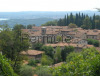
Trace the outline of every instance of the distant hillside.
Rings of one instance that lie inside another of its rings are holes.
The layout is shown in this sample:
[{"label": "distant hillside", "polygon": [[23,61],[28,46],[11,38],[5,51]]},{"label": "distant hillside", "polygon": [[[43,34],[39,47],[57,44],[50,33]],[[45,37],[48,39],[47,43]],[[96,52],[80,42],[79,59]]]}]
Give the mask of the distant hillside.
[{"label": "distant hillside", "polygon": [[90,11],[86,10],[88,11],[60,11],[55,12],[51,11],[32,11],[18,12],[0,12],[0,18],[5,18],[9,20],[0,20],[0,24],[2,24],[6,23],[12,27],[15,26],[13,25],[17,23],[20,24],[26,25],[31,24],[36,24],[37,26],[41,26],[40,25],[45,23],[45,22],[54,20],[55,19],[63,18],[64,16],[65,15],[70,14],[72,12],[73,14],[73,15],[80,12],[80,13],[89,14],[87,15],[92,16],[95,12],[96,15],[100,15],[100,12],[96,11]]},{"label": "distant hillside", "polygon": [[40,26],[42,24],[46,23],[46,22],[54,20],[55,19],[49,18],[39,18],[35,19],[12,19],[4,20],[0,21],[0,25],[7,24],[11,27],[12,27],[16,24],[24,24],[22,25],[35,24],[36,26]]},{"label": "distant hillside", "polygon": [[78,12],[82,13],[90,15],[90,16],[94,14],[95,12],[96,15],[100,15],[100,12],[96,11],[92,11],[86,10],[88,11],[59,11],[55,12],[51,11],[33,11],[19,12],[0,12],[0,18],[4,18],[15,19],[30,19],[43,18],[52,18],[56,19],[64,17],[64,15],[69,14],[72,12],[73,14],[80,13]]}]

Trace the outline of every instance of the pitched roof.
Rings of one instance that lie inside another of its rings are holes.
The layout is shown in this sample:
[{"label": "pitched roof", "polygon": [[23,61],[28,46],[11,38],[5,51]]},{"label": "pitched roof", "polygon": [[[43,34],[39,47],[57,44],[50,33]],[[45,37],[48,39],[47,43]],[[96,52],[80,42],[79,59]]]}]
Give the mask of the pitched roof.
[{"label": "pitched roof", "polygon": [[83,39],[77,38],[75,38],[71,40],[72,43],[76,43],[82,40]]},{"label": "pitched roof", "polygon": [[27,51],[22,51],[21,54],[28,55],[37,55],[45,53],[43,51],[33,50],[29,50]]},{"label": "pitched roof", "polygon": [[45,46],[50,46],[54,47],[61,46],[59,47],[70,46],[82,48],[93,47],[93,45],[85,45],[72,43],[68,44],[69,43],[64,43],[60,42],[62,43],[52,44],[45,44]]}]

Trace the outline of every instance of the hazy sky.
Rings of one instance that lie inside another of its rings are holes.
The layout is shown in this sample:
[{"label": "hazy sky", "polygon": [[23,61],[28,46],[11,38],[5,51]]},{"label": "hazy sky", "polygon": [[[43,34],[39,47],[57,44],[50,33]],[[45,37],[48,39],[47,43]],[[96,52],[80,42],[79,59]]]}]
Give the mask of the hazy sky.
[{"label": "hazy sky", "polygon": [[100,8],[100,0],[0,0],[0,12],[7,12],[5,11],[9,12],[14,11],[12,12],[21,11],[72,11],[87,10],[93,10],[95,8]]}]

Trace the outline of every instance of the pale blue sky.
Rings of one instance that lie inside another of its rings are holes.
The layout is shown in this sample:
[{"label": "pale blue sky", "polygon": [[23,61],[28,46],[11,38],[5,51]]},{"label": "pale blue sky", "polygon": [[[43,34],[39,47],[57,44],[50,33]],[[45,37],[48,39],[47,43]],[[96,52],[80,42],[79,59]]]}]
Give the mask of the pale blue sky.
[{"label": "pale blue sky", "polygon": [[9,12],[24,11],[73,11],[88,10],[94,10],[94,8],[100,8],[100,0],[0,0],[0,12]]}]

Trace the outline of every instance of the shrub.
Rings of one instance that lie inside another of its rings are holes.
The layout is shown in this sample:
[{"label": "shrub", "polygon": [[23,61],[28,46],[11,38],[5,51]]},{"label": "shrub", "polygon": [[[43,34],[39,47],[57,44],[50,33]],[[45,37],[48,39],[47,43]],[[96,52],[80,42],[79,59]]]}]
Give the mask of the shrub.
[{"label": "shrub", "polygon": [[62,37],[60,36],[61,35],[57,36],[57,41],[60,42],[62,41]]},{"label": "shrub", "polygon": [[41,63],[43,65],[51,65],[53,62],[53,60],[49,57],[47,55],[43,54],[42,56]]},{"label": "shrub", "polygon": [[53,69],[51,69],[53,76],[100,76],[100,55],[98,51],[94,48],[86,48],[88,49],[84,49],[82,52],[78,53],[73,52],[68,55],[66,60],[67,64],[63,64],[60,66]]},{"label": "shrub", "polygon": [[70,28],[76,28],[78,26],[75,24],[71,23],[67,26]]},{"label": "shrub", "polygon": [[88,43],[88,44],[93,45],[96,47],[99,47],[99,41],[97,40],[91,39],[87,39]]},{"label": "shrub", "polygon": [[39,76],[52,76],[52,72],[51,74],[49,67],[45,66],[39,66],[41,67],[37,67],[35,73]]},{"label": "shrub", "polygon": [[40,50],[43,45],[42,43],[34,43],[36,44],[32,45],[32,49],[39,50]]},{"label": "shrub", "polygon": [[8,63],[12,63],[2,55],[0,53],[0,76],[17,76],[14,72],[10,64]]},{"label": "shrub", "polygon": [[45,52],[45,54],[51,57],[52,59],[53,57],[53,51],[54,51],[53,47],[49,46],[42,46],[41,50]]},{"label": "shrub", "polygon": [[36,66],[36,60],[34,59],[30,59],[28,65],[32,66]]},{"label": "shrub", "polygon": [[57,63],[62,61],[61,56],[61,48],[60,47],[56,47],[54,55],[54,60],[55,62],[53,63]]},{"label": "shrub", "polygon": [[74,51],[74,47],[72,46],[65,46],[63,50],[61,52],[62,60],[65,61],[66,61],[66,57],[67,57],[69,53]]},{"label": "shrub", "polygon": [[23,65],[20,69],[20,75],[23,76],[33,76],[33,72],[32,67],[31,67],[27,65]]}]

